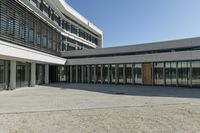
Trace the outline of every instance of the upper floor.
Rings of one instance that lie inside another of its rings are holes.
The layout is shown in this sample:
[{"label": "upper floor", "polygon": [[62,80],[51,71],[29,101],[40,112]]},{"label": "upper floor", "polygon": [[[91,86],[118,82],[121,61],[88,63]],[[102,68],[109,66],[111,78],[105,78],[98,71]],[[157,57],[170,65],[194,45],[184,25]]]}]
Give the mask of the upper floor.
[{"label": "upper floor", "polygon": [[66,4],[64,0],[0,0],[0,39],[11,42],[15,44],[20,45],[34,49],[51,54],[59,56],[61,51],[76,50],[89,49],[98,48],[102,47],[102,41],[103,35],[102,31],[95,26],[68,5]]}]

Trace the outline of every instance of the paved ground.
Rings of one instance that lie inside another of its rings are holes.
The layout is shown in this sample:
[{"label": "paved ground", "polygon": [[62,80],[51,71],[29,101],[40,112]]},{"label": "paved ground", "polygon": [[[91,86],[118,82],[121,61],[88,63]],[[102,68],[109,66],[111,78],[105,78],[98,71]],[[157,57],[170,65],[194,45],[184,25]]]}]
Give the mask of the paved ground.
[{"label": "paved ground", "polygon": [[108,132],[177,132],[196,132],[200,131],[200,89],[180,88],[159,87],[139,86],[108,85],[76,84],[54,84],[48,87],[46,86],[39,86],[32,88],[24,88],[11,91],[4,91],[0,92],[0,133],[8,132],[19,133],[28,132],[39,133],[53,132],[51,133],[60,132]]}]

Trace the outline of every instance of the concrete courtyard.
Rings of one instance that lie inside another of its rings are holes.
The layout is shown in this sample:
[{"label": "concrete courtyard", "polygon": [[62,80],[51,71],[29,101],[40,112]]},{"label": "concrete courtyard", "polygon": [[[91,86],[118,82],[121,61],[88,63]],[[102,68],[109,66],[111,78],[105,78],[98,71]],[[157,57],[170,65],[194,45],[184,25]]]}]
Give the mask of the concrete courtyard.
[{"label": "concrete courtyard", "polygon": [[105,85],[83,84],[52,84],[49,86],[38,86],[31,88],[27,88],[17,89],[13,91],[0,91],[0,133],[21,133],[25,132],[30,133],[44,133],[48,132],[53,133],[57,132],[61,133],[72,132],[127,132],[188,132],[196,132],[200,131],[200,89],[168,87],[134,86],[128,85]]}]

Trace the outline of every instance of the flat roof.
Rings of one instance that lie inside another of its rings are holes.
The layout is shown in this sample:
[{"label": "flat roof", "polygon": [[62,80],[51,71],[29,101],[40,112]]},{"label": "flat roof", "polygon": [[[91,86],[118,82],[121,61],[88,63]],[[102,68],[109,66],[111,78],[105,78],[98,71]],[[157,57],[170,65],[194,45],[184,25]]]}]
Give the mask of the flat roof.
[{"label": "flat roof", "polygon": [[125,46],[114,47],[106,48],[101,48],[84,50],[70,51],[61,52],[62,57],[69,58],[84,57],[88,57],[107,56],[127,54],[129,53],[132,54],[140,52],[144,52],[159,51],[164,50],[183,49],[200,47],[200,37],[194,37],[196,38],[191,38],[174,40],[157,42],[148,43],[140,44]]}]

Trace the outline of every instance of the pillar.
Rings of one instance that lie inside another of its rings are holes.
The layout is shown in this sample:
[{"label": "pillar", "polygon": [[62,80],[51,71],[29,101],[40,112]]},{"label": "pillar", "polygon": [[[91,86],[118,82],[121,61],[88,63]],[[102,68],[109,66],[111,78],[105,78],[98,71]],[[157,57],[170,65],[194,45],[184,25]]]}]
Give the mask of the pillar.
[{"label": "pillar", "polygon": [[84,70],[84,66],[82,64],[81,69],[81,82],[84,83],[84,77],[85,75]]},{"label": "pillar", "polygon": [[36,64],[35,63],[31,63],[31,87],[34,87],[36,83]]},{"label": "pillar", "polygon": [[45,64],[45,84],[49,84],[49,64]]},{"label": "pillar", "polygon": [[70,66],[70,83],[72,83],[73,74],[72,73],[72,66]]},{"label": "pillar", "polygon": [[11,90],[16,88],[16,61],[11,61],[10,64],[10,88]]},{"label": "pillar", "polygon": [[88,80],[87,78],[89,84],[90,82],[90,67],[91,66],[87,65],[87,76]]},{"label": "pillar", "polygon": [[112,65],[108,65],[108,84],[112,83],[111,82],[111,79],[110,76],[111,78],[110,73],[110,66]]},{"label": "pillar", "polygon": [[79,76],[78,71],[78,66],[76,66],[76,83],[80,82],[78,81],[79,77],[77,76]]}]

